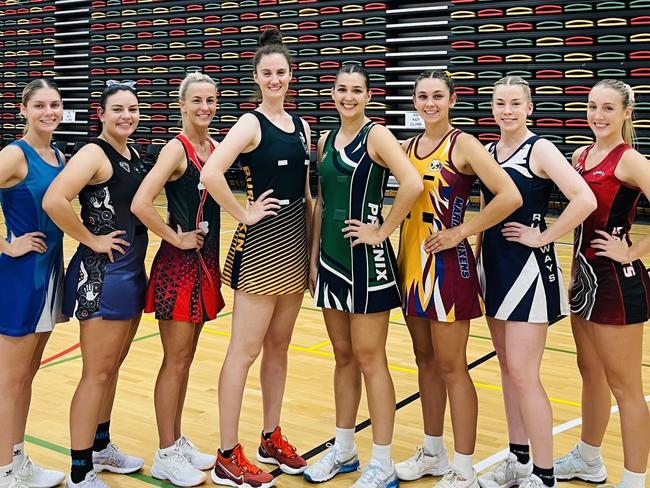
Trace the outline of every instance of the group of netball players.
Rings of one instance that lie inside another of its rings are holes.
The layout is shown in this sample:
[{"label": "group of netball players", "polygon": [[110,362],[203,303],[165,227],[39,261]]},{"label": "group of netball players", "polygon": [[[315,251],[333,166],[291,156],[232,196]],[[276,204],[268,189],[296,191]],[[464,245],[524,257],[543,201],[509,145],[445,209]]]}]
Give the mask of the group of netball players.
[{"label": "group of netball players", "polygon": [[[422,73],[414,82],[413,103],[426,129],[401,146],[388,129],[371,121],[364,111],[371,96],[367,72],[355,63],[342,65],[331,93],[342,123],[317,141],[320,185],[313,209],[308,177],[312,139],[308,124],[283,108],[291,76],[291,59],[277,30],[266,30],[253,61],[259,107],[242,116],[219,145],[208,134],[218,105],[215,81],[200,73],[188,74],[178,90],[183,131],[165,145],[151,170],[127,143],[139,123],[138,97],[133,82],[108,82],[99,102],[100,134],[65,163],[63,155],[52,147],[52,136],[62,118],[61,94],[51,82],[37,79],[24,88],[21,108],[27,127],[23,138],[0,151],[0,196],[8,232],[0,248],[0,488],[49,488],[63,482],[64,474],[35,465],[23,451],[32,382],[54,324],[72,316],[79,320],[83,370],[70,407],[71,470],[67,487],[107,488],[96,472],[134,473],[145,461],[120,451],[110,438],[110,421],[120,366],[128,352],[143,311],[156,313],[164,354],[154,391],[159,442],[150,473],[181,487],[204,483],[209,469],[214,483],[241,488],[267,488],[276,478],[249,461],[239,440],[238,427],[248,370],[260,354],[263,425],[256,459],[316,483],[360,467],[353,434],[364,381],[372,425],[372,454],[353,487],[387,488],[428,475],[439,476],[438,488],[542,488],[570,478],[599,483],[608,477],[599,451],[609,419],[611,390],[620,410],[625,469],[618,488],[644,488],[650,438],[650,420],[641,381],[643,325],[650,310],[650,278],[639,258],[650,253],[650,235],[632,243],[629,234],[640,193],[650,194],[649,162],[631,146],[634,93],[623,81],[600,80],[589,93],[587,118],[596,142],[576,150],[571,165],[551,142],[530,132],[526,122],[533,109],[528,82],[512,75],[495,83],[491,108],[502,138],[486,147],[449,123],[456,96],[451,76],[439,71]],[[287,351],[306,288],[322,311],[334,352],[335,443],[310,466],[281,432],[280,417],[287,372]],[[215,455],[203,453],[182,434],[182,415],[189,373],[202,327],[224,307],[220,281],[225,280],[234,290],[231,338],[218,382],[220,447]],[[470,321],[485,314],[500,364],[510,449],[505,461],[478,477],[473,468],[478,409],[476,391],[468,372],[466,353]],[[551,407],[539,376],[548,325],[570,314],[582,381],[582,430],[579,444],[567,455],[553,461]],[[424,441],[412,457],[395,465],[391,456],[396,397],[385,354],[390,310],[401,306],[413,341],[423,413]],[[576,238],[569,299],[552,242],[574,229]],[[219,263],[220,207],[239,222],[221,274]],[[232,193],[223,174],[238,160],[248,181],[245,207]],[[552,226],[544,219],[555,184],[569,202]],[[145,263],[148,229],[163,239],[147,281]],[[465,222],[466,205],[477,177],[481,185],[481,211]],[[451,409],[454,453],[451,461],[442,441],[447,398]],[[400,184],[389,212],[382,216],[384,191],[391,172]],[[64,275],[62,241],[64,232],[80,243]],[[153,203],[164,187],[168,203],[168,222],[163,221]],[[396,259],[388,237],[401,225],[399,253]],[[80,218],[70,203],[77,197],[81,206]],[[474,250],[467,240],[478,234]]]}]

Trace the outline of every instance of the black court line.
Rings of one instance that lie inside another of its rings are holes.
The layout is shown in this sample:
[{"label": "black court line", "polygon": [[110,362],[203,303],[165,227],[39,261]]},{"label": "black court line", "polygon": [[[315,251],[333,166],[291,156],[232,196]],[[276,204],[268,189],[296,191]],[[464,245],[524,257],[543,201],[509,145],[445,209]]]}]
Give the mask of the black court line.
[{"label": "black court line", "polygon": [[[305,460],[308,460],[329,448],[334,442],[336,438],[331,438],[302,455]],[[496,351],[493,350],[469,364],[468,369],[469,371],[490,359],[496,356]],[[396,405],[396,411],[412,403],[420,398],[420,394],[419,391],[400,401]],[[365,429],[371,425],[371,420],[369,417],[355,426],[355,433]],[[278,468],[269,473],[275,477],[285,474]]]}]

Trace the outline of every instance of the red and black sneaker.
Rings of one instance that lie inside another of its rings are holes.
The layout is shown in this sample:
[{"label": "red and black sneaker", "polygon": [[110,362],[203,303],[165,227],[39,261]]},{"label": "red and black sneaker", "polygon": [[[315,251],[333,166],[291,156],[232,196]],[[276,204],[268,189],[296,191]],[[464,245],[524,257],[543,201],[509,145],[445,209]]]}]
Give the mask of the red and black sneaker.
[{"label": "red and black sneaker", "polygon": [[279,425],[266,440],[262,434],[261,443],[257,452],[257,459],[261,462],[280,466],[281,471],[287,474],[300,474],[307,468],[307,464],[303,457],[297,454],[297,450],[282,434]]},{"label": "red and black sneaker", "polygon": [[237,488],[269,488],[275,484],[275,478],[270,474],[263,471],[257,466],[249,462],[245,456],[241,444],[237,444],[234,449],[230,457],[225,458],[219,450],[217,453],[217,459],[214,467],[211,472],[211,479],[216,484],[229,486]]}]

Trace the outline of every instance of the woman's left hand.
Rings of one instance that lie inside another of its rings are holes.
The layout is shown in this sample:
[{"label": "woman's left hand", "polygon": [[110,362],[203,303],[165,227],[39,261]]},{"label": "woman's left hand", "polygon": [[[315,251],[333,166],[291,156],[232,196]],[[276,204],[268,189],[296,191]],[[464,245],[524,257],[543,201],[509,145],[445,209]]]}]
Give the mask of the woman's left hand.
[{"label": "woman's left hand", "polygon": [[425,239],[424,247],[426,252],[434,253],[455,247],[464,239],[458,227],[452,227],[452,228],[437,232],[435,232]]},{"label": "woman's left hand", "polygon": [[342,229],[345,239],[352,239],[351,245],[353,247],[359,244],[365,244],[373,246],[382,243],[385,239],[381,234],[379,226],[372,224],[366,224],[354,219],[350,219],[343,222],[348,225]]},{"label": "woman's left hand", "polygon": [[502,234],[507,241],[517,242],[531,248],[541,248],[544,244],[542,241],[541,233],[538,227],[530,227],[517,222],[506,222],[502,229]]},{"label": "woman's left hand", "polygon": [[598,256],[607,257],[615,261],[622,263],[629,263],[633,261],[630,257],[629,250],[630,248],[625,240],[620,240],[615,238],[606,232],[601,230],[595,230],[595,232],[604,237],[591,240],[591,247],[598,250],[595,254]]}]

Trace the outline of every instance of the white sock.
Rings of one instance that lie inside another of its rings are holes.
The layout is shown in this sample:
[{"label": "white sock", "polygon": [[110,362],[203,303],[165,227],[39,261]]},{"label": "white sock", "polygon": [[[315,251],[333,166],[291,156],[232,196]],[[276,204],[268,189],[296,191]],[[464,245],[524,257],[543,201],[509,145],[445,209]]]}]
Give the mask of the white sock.
[{"label": "white sock", "polygon": [[579,452],[583,460],[589,462],[594,461],[600,457],[600,447],[596,447],[588,444],[581,440],[580,439],[578,446]]},{"label": "white sock", "polygon": [[622,485],[626,487],[633,488],[645,488],[646,473],[635,473],[623,468]]},{"label": "white sock", "polygon": [[463,477],[469,480],[474,478],[473,461],[473,454],[467,455],[461,454],[457,452],[454,452],[454,457],[452,467],[456,469]]},{"label": "white sock", "polygon": [[354,440],[355,430],[354,428],[342,428],[336,427],[335,441],[335,445],[340,448],[340,450],[346,453],[352,453],[356,451],[356,448]]},{"label": "white sock", "polygon": [[158,449],[158,454],[159,452],[160,457],[164,458],[175,453],[176,451],[176,443],[175,443],[170,446],[165,448],[162,448]]},{"label": "white sock", "polygon": [[424,435],[423,447],[425,452],[431,455],[435,455],[439,453],[444,450],[443,436],[432,436],[425,434]]},{"label": "white sock", "polygon": [[13,467],[13,463],[6,466],[0,466],[0,487],[8,487],[13,478],[13,474],[14,472]]},{"label": "white sock", "polygon": [[384,470],[389,471],[392,469],[391,451],[391,444],[385,445],[380,445],[373,443],[371,461],[381,466]]},{"label": "white sock", "polygon": [[17,467],[21,466],[24,461],[25,457],[24,446],[24,441],[20,443],[13,446],[13,464]]}]

